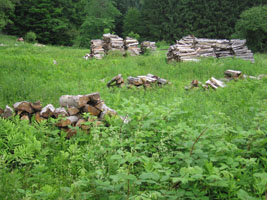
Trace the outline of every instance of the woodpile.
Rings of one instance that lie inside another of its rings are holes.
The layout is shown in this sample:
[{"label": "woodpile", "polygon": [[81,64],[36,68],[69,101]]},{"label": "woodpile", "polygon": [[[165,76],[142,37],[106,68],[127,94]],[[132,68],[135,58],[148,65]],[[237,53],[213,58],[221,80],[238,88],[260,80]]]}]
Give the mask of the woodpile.
[{"label": "woodpile", "polygon": [[104,45],[104,41],[99,39],[95,39],[97,40],[91,40],[90,52],[90,56],[91,58],[102,59],[105,55]]},{"label": "woodpile", "polygon": [[123,55],[125,52],[124,47],[124,43],[123,39],[116,35],[115,35],[108,33],[109,34],[104,34],[103,37],[103,47],[105,51],[105,52],[107,55],[109,51],[120,51]]},{"label": "woodpile", "polygon": [[224,77],[226,78],[215,79],[217,78],[212,77],[203,84],[197,80],[193,80],[189,86],[185,86],[185,89],[188,90],[196,88],[200,88],[209,89],[209,87],[215,90],[219,88],[223,88],[226,87],[226,83],[232,80],[243,79],[247,79],[247,78],[256,80],[260,80],[263,78],[267,78],[267,75],[263,74],[256,76],[258,77],[246,75],[244,74],[240,71],[234,70],[229,70],[231,69],[224,71]]},{"label": "woodpile", "polygon": [[156,42],[146,41],[145,41],[141,43],[141,53],[144,54],[147,50],[154,51],[157,49],[156,44]]},{"label": "woodpile", "polygon": [[170,46],[168,51],[167,56],[168,61],[179,61],[177,62],[186,61],[199,61],[199,57],[214,57],[218,58],[233,57],[241,58],[245,60],[249,60],[254,63],[253,53],[246,47],[246,40],[239,40],[237,39],[233,40],[219,39],[215,39],[197,38],[193,36],[189,35],[176,42],[176,44]]},{"label": "woodpile", "polygon": [[115,87],[113,86],[122,87],[124,84],[124,80],[121,74],[118,74],[118,75],[114,77],[107,83],[107,87]]},{"label": "woodpile", "polygon": [[[83,130],[89,130],[92,124],[100,125],[106,116],[113,116],[117,115],[116,111],[108,107],[100,97],[99,93],[93,93],[85,95],[64,95],[60,97],[59,102],[61,107],[55,108],[51,103],[43,107],[39,101],[34,103],[26,101],[18,102],[14,104],[12,108],[7,105],[4,110],[0,108],[0,117],[7,119],[14,116],[18,116],[22,120],[27,120],[30,122],[34,120],[39,123],[44,120],[51,118],[59,119],[55,125],[63,130],[67,132],[67,138],[76,134],[76,132],[69,126],[79,127]],[[89,113],[90,117],[85,119],[84,113]]]},{"label": "woodpile", "polygon": [[167,80],[159,77],[152,74],[148,74],[146,75],[145,75],[134,77],[131,76],[127,78],[128,83],[129,87],[133,86],[140,87],[145,87],[143,88],[152,87],[154,85],[162,86],[167,84],[168,82]]},{"label": "woodpile", "polygon": [[128,37],[126,37],[126,39],[124,41],[125,48],[126,52],[127,52],[132,56],[136,56],[140,55],[141,50],[138,46],[139,44],[138,40]]}]

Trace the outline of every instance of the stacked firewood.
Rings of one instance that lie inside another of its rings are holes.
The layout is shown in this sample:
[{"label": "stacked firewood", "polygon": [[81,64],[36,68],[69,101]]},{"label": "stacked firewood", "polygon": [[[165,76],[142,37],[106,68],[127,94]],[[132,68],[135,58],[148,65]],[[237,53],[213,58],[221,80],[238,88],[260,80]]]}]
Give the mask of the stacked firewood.
[{"label": "stacked firewood", "polygon": [[138,40],[128,37],[126,37],[126,39],[124,41],[125,49],[131,56],[135,56],[140,55],[141,50],[138,46],[139,44]]},{"label": "stacked firewood", "polygon": [[230,40],[231,47],[233,51],[235,56],[239,58],[243,58],[242,59],[251,61],[253,63],[255,62],[253,54],[251,51],[251,50],[248,49],[246,45],[246,40],[235,39],[231,39],[233,40]]},{"label": "stacked firewood", "polygon": [[116,35],[113,35],[109,33],[108,34],[104,34],[103,37],[104,44],[103,47],[105,51],[106,55],[109,51],[119,51],[124,54],[125,53],[124,48],[124,43],[123,39]]},{"label": "stacked firewood", "polygon": [[104,57],[105,53],[103,46],[104,46],[103,40],[97,39],[95,40],[91,40],[90,53],[91,51],[90,56],[91,58],[102,59]]},{"label": "stacked firewood", "polygon": [[135,77],[129,76],[127,79],[129,86],[129,87],[134,86],[138,87],[143,86],[145,88],[152,87],[154,85],[163,86],[161,85],[165,85],[169,82],[167,80],[159,77],[152,74],[146,74],[148,75],[144,75]]},{"label": "stacked firewood", "polygon": [[[16,115],[18,115],[21,120],[26,120],[31,121],[35,119],[39,123],[44,120],[51,118],[59,119],[56,126],[67,132],[67,136],[68,138],[72,136],[77,133],[70,126],[76,127],[80,127],[81,129],[86,131],[90,129],[90,123],[92,124],[99,125],[106,115],[109,116],[113,116],[117,115],[116,111],[108,107],[100,97],[99,93],[92,93],[92,94],[72,96],[73,95],[65,95],[60,97],[59,102],[61,107],[55,108],[52,104],[48,104],[44,108],[39,101],[34,103],[29,102],[25,101],[15,103],[12,108],[7,105],[5,109],[0,109],[0,117],[6,118],[6,119]],[[85,118],[83,113],[88,113],[93,117]]]},{"label": "stacked firewood", "polygon": [[207,89],[210,87],[215,90],[219,88],[223,88],[226,87],[226,83],[232,80],[243,79],[247,79],[247,78],[251,79],[260,80],[267,77],[267,75],[263,74],[256,76],[258,77],[246,75],[241,72],[242,71],[232,70],[226,70],[224,73],[224,77],[226,78],[215,79],[217,78],[212,77],[207,81],[203,84],[197,80],[193,80],[189,86],[185,86],[186,91],[187,90],[197,88],[203,87],[201,88]]},{"label": "stacked firewood", "polygon": [[177,41],[177,44],[170,46],[170,47],[167,54],[168,61],[178,61],[176,62],[185,61],[198,61],[198,54],[195,48],[195,37],[191,36],[185,36],[187,37],[183,37],[181,40]]},{"label": "stacked firewood", "polygon": [[254,62],[253,53],[245,46],[246,40],[233,40],[217,39],[213,39],[197,38],[193,36],[185,36],[174,45],[171,45],[168,51],[167,57],[169,61],[198,61],[198,57],[214,57],[218,58],[227,57],[236,57],[241,58],[245,60],[249,60],[253,63]]},{"label": "stacked firewood", "polygon": [[146,52],[146,50],[155,51],[157,49],[156,44],[157,43],[149,41],[145,41],[141,43],[141,52],[142,54]]}]

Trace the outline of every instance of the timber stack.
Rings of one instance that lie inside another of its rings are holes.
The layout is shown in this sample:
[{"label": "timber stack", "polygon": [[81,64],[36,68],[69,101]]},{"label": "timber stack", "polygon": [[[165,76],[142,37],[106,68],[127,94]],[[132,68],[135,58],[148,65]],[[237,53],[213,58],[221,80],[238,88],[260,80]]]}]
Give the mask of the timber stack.
[{"label": "timber stack", "polygon": [[[40,122],[47,119],[52,118],[58,119],[58,121],[55,125],[67,133],[67,138],[71,137],[77,133],[77,131],[69,127],[79,127],[85,131],[89,131],[91,126],[100,125],[105,116],[113,116],[117,115],[116,111],[108,107],[100,97],[100,93],[93,93],[85,95],[64,95],[59,98],[60,108],[55,108],[51,103],[43,107],[39,101],[34,103],[26,101],[18,102],[14,104],[12,108],[7,105],[4,110],[0,108],[0,116],[6,119],[10,118],[14,116],[19,116],[20,120],[35,121]],[[84,113],[89,113],[91,116],[85,118]]]},{"label": "timber stack", "polygon": [[124,84],[124,80],[121,74],[118,74],[118,75],[114,77],[107,83],[107,87],[109,88],[110,87],[116,87],[114,86],[118,87],[122,87]]},{"label": "timber stack", "polygon": [[143,54],[147,51],[145,50],[155,51],[157,49],[156,44],[157,43],[149,41],[145,41],[141,43],[141,53]]},{"label": "timber stack", "polygon": [[184,37],[181,40],[177,41],[175,45],[171,45],[168,51],[167,56],[168,61],[199,61],[199,57],[213,57],[220,58],[231,57],[235,57],[250,61],[254,63],[253,53],[246,47],[246,40],[237,40],[215,39],[197,38],[191,35],[188,36]]},{"label": "timber stack", "polygon": [[106,54],[108,54],[109,51],[119,51],[123,54],[125,53],[124,48],[124,43],[123,39],[116,35],[115,35],[108,33],[109,34],[104,34],[103,37],[104,44],[103,46]]},{"label": "timber stack", "polygon": [[102,59],[105,55],[105,51],[103,47],[104,45],[103,40],[97,39],[95,40],[91,40],[90,53],[91,51],[90,56],[91,58]]},{"label": "timber stack", "polygon": [[124,41],[125,48],[126,52],[128,52],[131,56],[135,56],[140,55],[141,50],[138,46],[139,44],[138,40],[128,37],[126,37],[126,39]]},{"label": "timber stack", "polygon": [[146,74],[148,75],[144,75],[135,77],[129,76],[127,79],[130,88],[132,86],[148,88],[153,86],[154,85],[162,86],[167,84],[168,82],[167,80],[159,77],[152,74]]}]

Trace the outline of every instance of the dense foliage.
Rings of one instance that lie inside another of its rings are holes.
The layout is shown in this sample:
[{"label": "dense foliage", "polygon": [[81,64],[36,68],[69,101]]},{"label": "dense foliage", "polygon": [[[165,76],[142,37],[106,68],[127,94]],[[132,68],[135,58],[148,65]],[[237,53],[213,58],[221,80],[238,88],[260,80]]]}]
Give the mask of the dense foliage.
[{"label": "dense foliage", "polygon": [[267,50],[267,6],[263,6],[261,7],[254,7],[250,9],[243,12],[242,11],[241,18],[237,21],[236,26],[236,33],[232,36],[238,38],[243,38],[247,39],[248,44],[252,49],[253,51],[257,51],[266,52]]},{"label": "dense foliage", "polygon": [[0,29],[5,26],[4,31],[9,34],[20,36],[24,36],[27,32],[31,31],[37,34],[37,40],[43,43],[66,45],[73,45],[87,47],[91,39],[99,38],[103,33],[106,28],[121,36],[125,36],[131,32],[139,34],[141,40],[154,40],[158,41],[162,40],[173,42],[177,39],[189,34],[193,34],[198,37],[219,38],[229,38],[235,31],[235,26],[241,12],[254,6],[266,5],[266,0],[238,0],[234,1],[230,0],[170,0],[166,1],[150,0],[126,0],[124,1],[116,0],[35,0],[37,1],[27,0],[21,1],[15,0],[0,0]]},{"label": "dense foliage", "polygon": [[[106,104],[124,116],[128,115],[132,122],[124,125],[118,118],[108,119],[109,126],[92,127],[89,135],[79,131],[77,135],[69,140],[65,140],[65,133],[54,126],[55,121],[29,124],[16,118],[9,120],[0,119],[0,199],[103,199],[132,199],[137,200],[164,199],[214,199],[253,200],[264,199],[267,189],[267,150],[267,117],[267,79],[257,80],[239,80],[228,83],[226,88],[206,91],[198,90],[186,91],[182,88],[196,78],[203,82],[212,76],[218,78],[223,76],[224,70],[231,68],[252,75],[267,74],[267,55],[257,53],[255,64],[232,58],[218,60],[206,59],[198,63],[165,63],[165,51],[159,51],[150,56],[128,57],[124,58],[111,55],[102,60],[85,61],[82,57],[87,50],[62,47],[40,47],[25,43],[14,43],[15,38],[9,39],[1,35],[0,42],[7,46],[0,46],[0,107],[22,100],[34,101],[41,100],[44,104],[52,103],[57,107],[59,96],[66,94],[83,94],[99,91]],[[147,89],[107,88],[106,83],[119,72],[125,77],[151,73],[170,80],[172,84],[159,88]],[[57,65],[53,65],[53,60],[57,60]]]}]

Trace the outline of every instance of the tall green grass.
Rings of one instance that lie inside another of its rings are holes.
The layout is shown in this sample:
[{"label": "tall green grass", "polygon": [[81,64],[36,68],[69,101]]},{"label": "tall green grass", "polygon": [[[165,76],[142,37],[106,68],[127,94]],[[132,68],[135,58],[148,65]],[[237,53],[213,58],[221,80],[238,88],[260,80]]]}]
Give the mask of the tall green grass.
[{"label": "tall green grass", "polygon": [[[106,104],[117,111],[121,115],[128,115],[132,122],[126,125],[115,119],[110,119],[108,127],[93,128],[90,135],[86,135],[81,132],[70,140],[64,140],[64,134],[50,124],[54,122],[29,125],[16,119],[9,121],[0,119],[0,173],[1,183],[0,198],[5,199],[204,199],[263,199],[265,194],[266,150],[267,79],[257,80],[242,80],[229,82],[226,88],[205,91],[201,90],[184,91],[184,86],[189,84],[194,79],[204,82],[211,77],[221,78],[226,69],[240,70],[246,74],[252,75],[267,74],[267,54],[255,54],[255,64],[238,59],[204,59],[199,62],[177,63],[166,63],[166,51],[160,50],[151,55],[134,57],[123,57],[112,54],[101,60],[85,60],[81,58],[90,50],[50,46],[38,47],[25,43],[16,44],[15,38],[0,37],[0,43],[8,44],[0,48],[0,107],[20,101],[41,101],[44,105],[50,103],[59,106],[58,100],[61,95],[69,94],[73,95],[99,92]],[[169,80],[172,84],[159,88],[146,89],[107,88],[106,83],[120,72],[124,78],[151,73]],[[52,64],[55,59],[57,64]],[[202,138],[197,139],[203,133]]]}]

